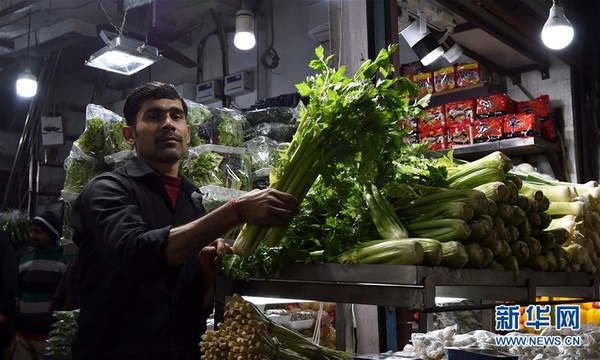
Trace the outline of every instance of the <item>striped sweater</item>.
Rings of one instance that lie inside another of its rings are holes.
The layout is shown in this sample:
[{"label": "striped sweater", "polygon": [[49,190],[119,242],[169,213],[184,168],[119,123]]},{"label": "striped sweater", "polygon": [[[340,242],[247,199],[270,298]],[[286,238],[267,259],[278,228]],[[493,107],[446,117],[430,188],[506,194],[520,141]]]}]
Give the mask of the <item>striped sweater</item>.
[{"label": "striped sweater", "polygon": [[55,321],[49,308],[56,289],[65,271],[70,260],[69,256],[63,255],[62,247],[58,245],[53,249],[38,249],[22,256],[18,263],[20,292],[19,311],[18,332],[22,337],[34,340],[42,340],[47,338],[52,326]]}]

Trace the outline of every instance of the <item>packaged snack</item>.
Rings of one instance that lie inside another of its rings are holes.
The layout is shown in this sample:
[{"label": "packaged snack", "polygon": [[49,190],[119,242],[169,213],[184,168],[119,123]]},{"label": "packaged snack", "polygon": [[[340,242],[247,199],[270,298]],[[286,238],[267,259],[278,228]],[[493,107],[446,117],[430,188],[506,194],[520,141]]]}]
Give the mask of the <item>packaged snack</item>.
[{"label": "packaged snack", "polygon": [[484,82],[488,82],[490,75],[486,68],[477,62],[462,64],[458,64],[456,67],[456,83],[457,87],[464,87]]},{"label": "packaged snack", "polygon": [[419,97],[422,97],[428,94],[432,94],[434,92],[433,81],[433,74],[431,72],[425,73],[414,75],[410,79],[419,86]]},{"label": "packaged snack", "polygon": [[456,86],[455,70],[455,66],[453,65],[448,67],[447,67],[434,71],[433,78],[434,76],[434,91],[439,92],[454,89]]},{"label": "packaged snack", "polygon": [[513,137],[536,136],[540,136],[539,127],[539,122],[537,121],[537,117],[533,114],[512,114],[510,115],[505,115],[504,118],[503,132],[505,137]]},{"label": "packaged snack", "polygon": [[425,110],[426,116],[422,119],[420,128],[419,139],[421,143],[426,142],[430,143],[429,150],[437,150],[446,148],[445,129],[444,106],[439,106],[431,108]]},{"label": "packaged snack", "polygon": [[533,114],[537,115],[539,117],[544,117],[549,116],[552,112],[549,101],[549,95],[543,95],[531,100],[518,102],[517,107],[518,113]]},{"label": "packaged snack", "polygon": [[476,116],[479,118],[485,118],[503,115],[508,114],[512,114],[516,113],[516,102],[508,97],[508,95],[504,94],[496,94],[477,98],[476,103]]},{"label": "packaged snack", "polygon": [[446,138],[449,149],[455,145],[466,145],[472,143],[471,131],[470,130],[474,120],[475,104],[475,99],[464,100],[448,103],[444,106],[445,110]]},{"label": "packaged snack", "polygon": [[423,66],[421,62],[419,61],[409,63],[401,65],[401,75],[405,77],[409,77],[413,75],[419,74],[423,72]]},{"label": "packaged snack", "polygon": [[420,128],[419,119],[417,118],[409,118],[411,119],[407,119],[402,122],[402,128],[406,130],[408,134],[404,139],[404,141],[409,143],[411,144],[415,144],[419,142],[419,138]]},{"label": "packaged snack", "polygon": [[476,103],[475,99],[468,99],[459,101],[451,102],[444,105],[445,113],[446,125],[448,126],[454,123],[461,123],[467,121],[471,124],[473,122],[475,113]]},{"label": "packaged snack", "polygon": [[498,140],[502,139],[503,133],[504,116],[500,116],[483,119],[478,119],[474,120],[473,131],[473,142],[478,143]]},{"label": "packaged snack", "polygon": [[543,139],[548,140],[554,142],[558,142],[559,140],[558,131],[556,125],[556,119],[554,114],[544,117],[538,118],[539,125],[540,135]]}]

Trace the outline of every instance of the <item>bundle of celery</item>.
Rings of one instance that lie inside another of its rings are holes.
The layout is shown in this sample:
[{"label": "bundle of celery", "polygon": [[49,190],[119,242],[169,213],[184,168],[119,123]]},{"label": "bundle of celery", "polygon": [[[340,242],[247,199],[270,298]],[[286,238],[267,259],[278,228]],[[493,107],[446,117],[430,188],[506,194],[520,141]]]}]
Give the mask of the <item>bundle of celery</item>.
[{"label": "bundle of celery", "polygon": [[[559,266],[559,270],[572,271],[582,271],[594,273],[600,265],[600,189],[597,182],[592,181],[582,184],[551,180],[534,171],[529,170],[525,167],[518,167],[512,171],[524,182],[521,192],[530,198],[540,194],[550,200],[546,210],[551,219],[541,248],[559,249],[562,255],[562,259],[555,254],[558,261],[562,264],[566,262],[565,266]],[[553,260],[548,258],[549,263]]]},{"label": "bundle of celery", "polygon": [[[360,67],[352,78],[345,76],[345,66],[336,71],[328,66],[333,56],[325,57],[323,47],[316,48],[317,59],[312,61],[310,66],[322,73],[307,78],[306,82],[296,85],[300,94],[309,98],[309,103],[301,109],[298,129],[292,141],[281,156],[271,187],[288,193],[302,201],[317,178],[321,174],[334,174],[336,164],[347,162],[355,163],[362,159],[375,156],[383,150],[380,144],[385,144],[390,135],[398,132],[398,121],[423,113],[419,105],[428,101],[427,97],[410,106],[410,98],[418,94],[415,84],[402,77],[387,79],[394,69],[389,56],[397,49],[397,45],[393,45],[386,49],[382,49],[374,61],[368,60]],[[261,241],[270,247],[278,245],[286,229],[281,228],[254,226],[244,226],[234,244],[233,249],[235,253],[244,256],[249,256],[255,251]]]},{"label": "bundle of celery", "polygon": [[225,322],[217,324],[217,330],[209,330],[203,335],[200,345],[203,354],[201,359],[252,359],[313,360],[344,360],[353,358],[349,353],[320,346],[298,333],[288,329],[271,320],[251,303],[246,301],[240,295],[235,294],[232,300],[225,305]]}]

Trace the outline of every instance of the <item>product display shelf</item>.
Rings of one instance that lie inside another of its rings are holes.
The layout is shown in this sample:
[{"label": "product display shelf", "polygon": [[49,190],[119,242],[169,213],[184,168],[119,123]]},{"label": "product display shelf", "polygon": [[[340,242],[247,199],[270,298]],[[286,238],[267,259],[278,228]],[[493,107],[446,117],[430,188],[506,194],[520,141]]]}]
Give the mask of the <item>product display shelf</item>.
[{"label": "product display shelf", "polygon": [[[215,322],[220,322],[223,318],[223,307],[227,296],[236,293],[243,295],[280,298],[308,299],[346,304],[366,304],[402,308],[425,313],[479,309],[491,309],[500,302],[528,304],[536,302],[536,296],[556,296],[580,298],[582,302],[600,300],[600,274],[529,271],[521,271],[517,274],[508,270],[474,269],[451,269],[439,267],[390,265],[361,265],[321,264],[309,265],[303,264],[288,267],[277,276],[270,278],[252,277],[248,280],[238,280],[220,276],[217,281]],[[455,297],[482,301],[479,305],[468,305],[440,306],[436,304],[436,297]],[[428,331],[430,323],[422,322],[419,331]]]},{"label": "product display shelf", "polygon": [[510,157],[521,157],[533,155],[545,155],[557,179],[561,180],[565,179],[562,161],[559,155],[561,151],[560,147],[556,144],[537,137],[521,137],[516,138],[459,146],[449,149],[436,150],[444,154],[453,149],[453,156],[457,158],[471,161],[475,160],[495,151],[500,151]]}]

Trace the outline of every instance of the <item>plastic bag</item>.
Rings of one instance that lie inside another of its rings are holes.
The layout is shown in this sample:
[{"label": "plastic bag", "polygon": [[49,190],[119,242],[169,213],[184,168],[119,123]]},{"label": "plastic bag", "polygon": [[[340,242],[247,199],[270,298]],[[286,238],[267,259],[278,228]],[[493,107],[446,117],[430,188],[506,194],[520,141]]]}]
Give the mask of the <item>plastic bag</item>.
[{"label": "plastic bag", "polygon": [[211,115],[198,125],[198,133],[201,143],[228,146],[243,146],[244,142],[244,128],[243,123],[244,119],[240,112],[236,110],[224,108],[215,108],[210,109]]},{"label": "plastic bag", "polygon": [[256,126],[262,123],[275,123],[292,124],[296,120],[298,113],[297,108],[276,106],[272,107],[249,111],[244,113],[245,118],[251,125]]},{"label": "plastic bag", "polygon": [[66,176],[64,186],[64,190],[70,191],[78,194],[90,180],[100,173],[102,165],[102,162],[94,158],[89,156],[83,151],[80,148],[76,141],[73,145],[69,155],[65,160],[64,165],[66,172]]},{"label": "plastic bag", "polygon": [[200,188],[202,195],[203,205],[208,213],[225,204],[232,199],[237,198],[246,193],[246,191],[227,188],[222,187],[214,185],[208,185]]},{"label": "plastic bag", "polygon": [[290,142],[292,139],[297,129],[297,123],[288,124],[280,123],[272,122],[274,123],[262,123],[256,126],[256,131],[258,136],[265,136],[273,139],[278,142]]},{"label": "plastic bag", "polygon": [[122,166],[130,159],[135,155],[135,150],[124,150],[116,153],[105,156],[104,163],[106,168],[112,170]]},{"label": "plastic bag", "polygon": [[106,156],[124,150],[130,150],[131,146],[127,143],[122,134],[122,128],[125,124],[124,119],[119,115],[99,105],[89,104],[86,108],[86,126],[84,131],[74,143],[87,155],[100,161]]},{"label": "plastic bag", "polygon": [[17,247],[24,245],[30,240],[29,235],[30,225],[27,213],[15,209],[0,213],[0,229],[9,235],[14,246]]},{"label": "plastic bag", "polygon": [[73,229],[70,225],[70,221],[72,206],[77,197],[80,194],[78,193],[67,190],[62,190],[59,200],[63,202],[63,232],[61,240],[61,244],[64,245],[68,244],[72,242]]},{"label": "plastic bag", "polygon": [[251,161],[246,153],[246,149],[242,147],[237,147],[213,145],[201,145],[189,150],[188,155],[182,162],[181,167],[181,173],[193,182],[200,187],[207,185],[215,185],[238,190],[251,190]]},{"label": "plastic bag", "polygon": [[249,156],[250,156],[252,164],[252,171],[256,171],[265,168],[270,168],[276,166],[279,159],[279,153],[283,150],[284,146],[271,138],[264,136],[258,136],[253,139],[246,141],[245,145]]},{"label": "plastic bag", "polygon": [[190,147],[194,147],[199,145],[202,143],[198,135],[198,126],[206,120],[212,116],[212,114],[209,108],[202,104],[196,103],[192,101],[184,99],[185,102],[188,108],[188,115],[186,121],[190,127]]}]

